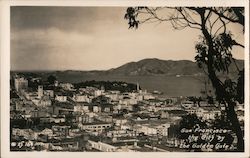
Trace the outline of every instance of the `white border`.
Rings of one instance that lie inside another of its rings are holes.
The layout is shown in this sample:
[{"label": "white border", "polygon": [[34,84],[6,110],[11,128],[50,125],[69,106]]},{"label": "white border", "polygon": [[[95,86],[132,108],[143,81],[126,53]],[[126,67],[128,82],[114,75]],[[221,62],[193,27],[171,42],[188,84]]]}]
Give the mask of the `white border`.
[{"label": "white border", "polygon": [[[152,1],[148,0],[88,0],[76,0],[72,1],[68,0],[35,0],[37,1],[31,0],[9,0],[4,0],[0,2],[1,24],[1,46],[1,91],[1,157],[6,158],[14,158],[21,157],[25,158],[34,157],[54,157],[59,156],[63,158],[72,157],[110,157],[108,158],[119,157],[124,158],[131,157],[145,157],[143,158],[155,157],[159,158],[164,157],[186,157],[190,158],[207,157],[228,158],[232,157],[237,158],[245,158],[250,156],[249,153],[250,146],[249,145],[249,14],[249,5],[247,0],[212,0],[208,1],[202,0],[156,0]],[[10,136],[9,129],[9,107],[10,103],[9,96],[10,58],[10,6],[122,6],[126,7],[129,6],[164,6],[162,5],[173,6],[244,6],[246,10],[245,27],[245,94],[246,98],[245,99],[245,153],[233,153],[229,152],[215,153],[208,153],[181,152],[153,153],[138,153],[140,152],[132,153],[102,153],[80,152],[9,152],[9,140]]]}]

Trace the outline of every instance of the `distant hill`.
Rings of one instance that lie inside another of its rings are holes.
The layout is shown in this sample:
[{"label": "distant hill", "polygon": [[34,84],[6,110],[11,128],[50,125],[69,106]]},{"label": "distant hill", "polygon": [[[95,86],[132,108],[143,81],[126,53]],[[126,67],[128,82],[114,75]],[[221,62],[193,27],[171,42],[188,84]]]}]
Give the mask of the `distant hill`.
[{"label": "distant hill", "polygon": [[160,74],[171,75],[175,75],[179,74],[188,75],[194,74],[201,73],[201,71],[194,62],[186,60],[175,61],[169,60],[163,60],[152,58],[154,59],[146,59],[136,62],[131,62],[121,66],[115,69],[109,70],[109,73],[117,74],[132,75],[155,75]]},{"label": "distant hill", "polygon": [[[62,71],[51,71],[39,73],[35,72],[42,76],[45,80],[49,75],[55,75],[60,82],[67,82],[76,83],[93,80],[98,81],[120,81],[134,84],[139,83],[142,89],[147,89],[148,91],[152,91],[157,90],[162,92],[167,95],[174,96],[189,96],[200,95],[201,90],[204,90],[204,82],[205,78],[207,78],[202,69],[199,68],[195,62],[184,60],[175,61],[171,60],[163,60],[152,58],[154,59],[147,59],[141,60],[137,62],[131,62],[123,65],[119,67],[104,71],[76,71],[72,70]],[[233,79],[237,79],[238,73],[236,66],[232,63],[230,67],[230,73],[226,74],[220,73],[220,78],[224,78],[228,76]],[[244,60],[235,60],[240,70],[244,65]]]},{"label": "distant hill", "polygon": [[[193,75],[195,76],[203,74],[204,72],[202,69],[197,66],[197,63],[187,60],[180,60],[176,61],[170,60],[162,60],[154,58],[150,59],[144,59],[137,62],[131,62],[123,65],[117,68],[106,71],[106,73],[110,74],[129,75],[163,75],[161,74],[173,76],[174,75]],[[243,67],[244,62],[241,60],[237,60],[236,62],[240,69]],[[230,67],[230,72],[237,72],[237,68],[232,64]]]}]

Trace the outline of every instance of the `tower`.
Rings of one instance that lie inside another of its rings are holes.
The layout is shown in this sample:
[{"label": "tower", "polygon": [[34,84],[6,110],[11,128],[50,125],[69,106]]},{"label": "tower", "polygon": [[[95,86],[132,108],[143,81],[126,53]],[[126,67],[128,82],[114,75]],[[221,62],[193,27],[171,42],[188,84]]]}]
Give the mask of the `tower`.
[{"label": "tower", "polygon": [[54,85],[56,87],[58,87],[58,82],[59,81],[55,80]]},{"label": "tower", "polygon": [[140,87],[138,81],[137,84],[137,90],[139,93]]},{"label": "tower", "polygon": [[102,84],[101,89],[102,90],[100,91],[105,92],[105,88]]},{"label": "tower", "polygon": [[38,87],[38,98],[41,98],[43,95],[43,87],[44,86],[40,85]]}]

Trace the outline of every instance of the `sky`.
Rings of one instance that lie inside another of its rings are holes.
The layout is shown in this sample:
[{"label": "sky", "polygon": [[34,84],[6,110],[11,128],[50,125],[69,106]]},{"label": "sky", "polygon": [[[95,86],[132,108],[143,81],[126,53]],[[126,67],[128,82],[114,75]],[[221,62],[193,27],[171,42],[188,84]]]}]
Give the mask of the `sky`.
[{"label": "sky", "polygon": [[[137,61],[147,58],[156,58],[166,60],[190,60],[194,61],[195,53],[195,44],[199,39],[199,30],[190,29],[178,30],[173,29],[170,23],[159,23],[144,24],[137,29],[128,29],[127,21],[123,18],[127,8],[119,7],[29,7],[11,7],[11,70],[105,70],[118,67],[128,62]],[[235,49],[233,52],[235,57],[243,60],[244,54],[242,49]],[[236,38],[243,39],[240,35],[236,34]],[[239,33],[241,31],[236,28],[235,31]]]}]

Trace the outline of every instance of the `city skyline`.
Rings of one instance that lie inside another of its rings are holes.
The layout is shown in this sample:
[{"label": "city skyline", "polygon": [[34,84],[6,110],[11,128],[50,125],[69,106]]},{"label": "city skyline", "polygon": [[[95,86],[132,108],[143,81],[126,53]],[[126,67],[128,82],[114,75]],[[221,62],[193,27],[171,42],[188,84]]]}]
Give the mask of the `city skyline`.
[{"label": "city skyline", "polygon": [[[169,22],[159,25],[157,23],[149,24],[145,24],[136,30],[132,29],[128,29],[127,21],[123,18],[127,8],[117,7],[11,7],[11,70],[103,70],[107,70],[111,68],[115,68],[132,61],[138,61],[147,58],[158,58],[164,60],[190,60],[194,61],[195,51],[194,47],[199,38],[199,30],[188,29],[180,30],[174,30]],[[244,59],[243,49],[233,49],[234,56],[239,59]],[[243,37],[236,34],[236,38],[242,41]],[[237,31],[237,28],[232,29]],[[182,44],[181,48],[179,43]]]}]

